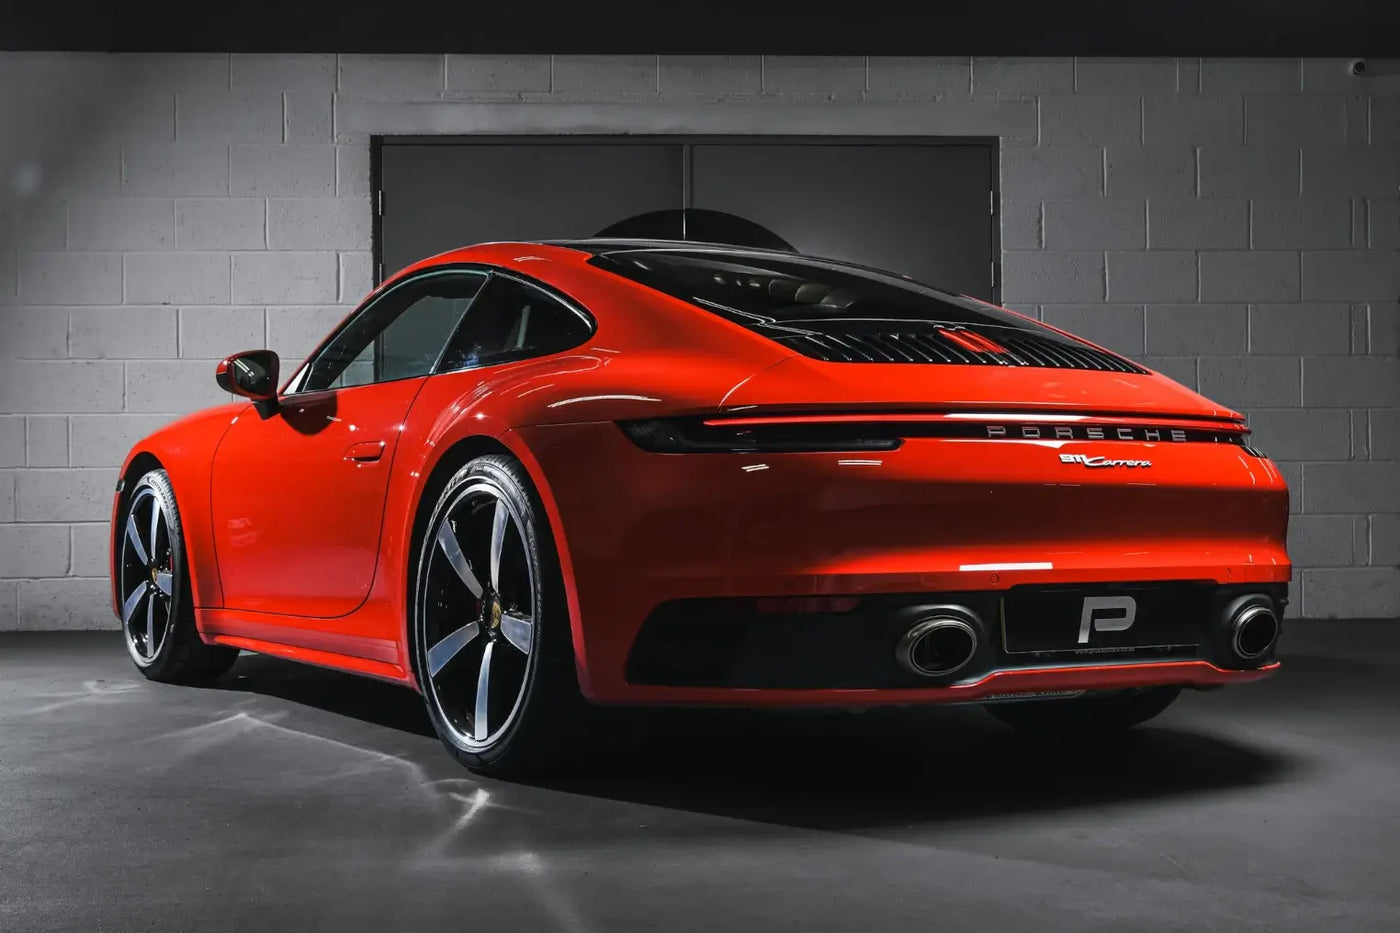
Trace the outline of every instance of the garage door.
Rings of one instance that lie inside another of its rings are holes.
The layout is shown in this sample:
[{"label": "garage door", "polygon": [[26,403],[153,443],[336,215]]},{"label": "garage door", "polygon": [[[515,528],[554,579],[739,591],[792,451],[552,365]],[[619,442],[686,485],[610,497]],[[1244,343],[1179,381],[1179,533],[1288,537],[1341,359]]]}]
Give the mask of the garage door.
[{"label": "garage door", "polygon": [[[462,245],[489,240],[587,237],[614,228],[656,230],[652,235],[695,238],[695,230],[762,231],[804,253],[845,259],[902,273],[951,290],[994,300],[993,150],[990,143],[799,140],[667,139],[630,140],[569,138],[556,140],[382,140],[379,160],[383,210],[377,244],[384,272],[390,273],[417,259]],[[683,223],[698,210],[721,224]]]}]

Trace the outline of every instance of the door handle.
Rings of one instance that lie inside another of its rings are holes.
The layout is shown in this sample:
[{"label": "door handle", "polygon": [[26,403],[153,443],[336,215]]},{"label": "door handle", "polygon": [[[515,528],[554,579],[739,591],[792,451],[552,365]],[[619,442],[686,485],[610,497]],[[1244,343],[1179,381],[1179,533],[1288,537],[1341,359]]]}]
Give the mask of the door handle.
[{"label": "door handle", "polygon": [[356,463],[364,464],[377,462],[381,459],[386,443],[382,441],[357,442],[350,446],[344,454],[344,459]]}]

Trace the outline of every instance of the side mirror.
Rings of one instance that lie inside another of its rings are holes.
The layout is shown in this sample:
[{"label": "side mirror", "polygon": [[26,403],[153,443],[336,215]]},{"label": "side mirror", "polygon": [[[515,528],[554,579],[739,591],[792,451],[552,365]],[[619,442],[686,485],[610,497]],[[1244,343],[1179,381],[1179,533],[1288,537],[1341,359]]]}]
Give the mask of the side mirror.
[{"label": "side mirror", "polygon": [[232,355],[220,362],[216,369],[216,382],[224,391],[262,403],[275,402],[278,385],[279,359],[276,353],[270,350],[251,350]]}]

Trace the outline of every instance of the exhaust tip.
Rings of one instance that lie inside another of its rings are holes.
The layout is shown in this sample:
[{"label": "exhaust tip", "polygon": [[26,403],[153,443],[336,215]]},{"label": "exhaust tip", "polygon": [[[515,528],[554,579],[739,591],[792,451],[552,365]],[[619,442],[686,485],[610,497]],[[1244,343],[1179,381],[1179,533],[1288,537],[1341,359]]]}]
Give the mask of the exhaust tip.
[{"label": "exhaust tip", "polygon": [[1255,603],[1245,607],[1235,614],[1230,626],[1232,649],[1239,658],[1252,662],[1262,657],[1274,646],[1279,634],[1279,620],[1272,608]]},{"label": "exhaust tip", "polygon": [[911,673],[925,677],[943,677],[958,671],[971,661],[978,647],[978,632],[967,620],[950,615],[939,615],[921,619],[903,633],[896,648],[896,659],[900,666]]}]

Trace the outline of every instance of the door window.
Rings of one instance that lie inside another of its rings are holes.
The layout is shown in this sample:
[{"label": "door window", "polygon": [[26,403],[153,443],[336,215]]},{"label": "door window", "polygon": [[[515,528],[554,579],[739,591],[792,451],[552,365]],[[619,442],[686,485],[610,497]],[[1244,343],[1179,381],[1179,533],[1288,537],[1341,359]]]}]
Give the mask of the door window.
[{"label": "door window", "polygon": [[432,372],[448,341],[486,280],[485,273],[457,271],[427,274],[406,281],[373,300],[357,314],[316,355],[295,390],[302,392],[351,387],[423,376]]}]

